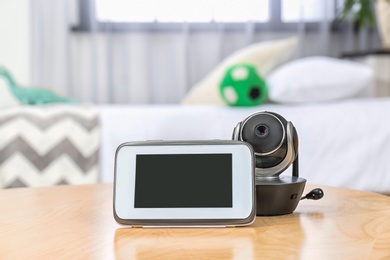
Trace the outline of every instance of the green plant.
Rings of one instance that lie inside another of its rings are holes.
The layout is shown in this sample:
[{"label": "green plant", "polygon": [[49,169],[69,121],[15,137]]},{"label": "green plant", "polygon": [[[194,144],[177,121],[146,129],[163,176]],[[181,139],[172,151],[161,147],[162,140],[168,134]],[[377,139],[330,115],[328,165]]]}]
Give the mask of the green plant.
[{"label": "green plant", "polygon": [[[349,20],[350,22],[357,23],[358,27],[362,28],[366,26],[373,26],[375,23],[375,12],[374,7],[373,0],[345,0],[340,17],[341,20]],[[390,0],[384,0],[387,1],[390,5]]]}]

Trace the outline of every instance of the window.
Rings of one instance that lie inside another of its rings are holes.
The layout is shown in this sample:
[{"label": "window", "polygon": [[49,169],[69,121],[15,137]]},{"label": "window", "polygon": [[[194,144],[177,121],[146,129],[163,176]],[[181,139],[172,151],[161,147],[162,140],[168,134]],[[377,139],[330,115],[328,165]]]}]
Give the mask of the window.
[{"label": "window", "polygon": [[281,21],[288,23],[295,23],[300,21],[311,22],[319,22],[324,20],[331,21],[336,18],[336,10],[335,1],[323,0],[282,0]]},{"label": "window", "polygon": [[226,29],[241,26],[249,21],[253,22],[256,28],[272,30],[283,30],[296,29],[297,23],[304,20],[306,29],[317,28],[320,21],[333,21],[336,16],[336,9],[342,0],[228,0],[80,0],[80,25],[74,30],[90,30],[92,24],[97,25],[97,29],[123,30],[178,29],[182,28],[183,23],[190,24],[192,30],[197,28],[204,29],[212,28],[219,22],[223,22]]},{"label": "window", "polygon": [[265,22],[269,20],[269,0],[242,0],[238,1],[218,0],[132,0],[96,0],[95,4],[97,21],[102,22],[148,22],[173,23],[178,22],[203,23],[215,21],[218,22],[245,22],[248,20],[259,22]]}]

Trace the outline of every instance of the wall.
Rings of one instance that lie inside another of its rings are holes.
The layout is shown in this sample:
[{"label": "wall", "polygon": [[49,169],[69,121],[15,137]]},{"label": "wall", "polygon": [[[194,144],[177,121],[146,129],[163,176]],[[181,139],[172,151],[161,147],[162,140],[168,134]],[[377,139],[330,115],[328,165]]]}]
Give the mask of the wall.
[{"label": "wall", "polygon": [[4,66],[9,69],[19,84],[30,84],[31,80],[31,29],[30,25],[31,15],[31,0],[0,0],[0,66]]}]

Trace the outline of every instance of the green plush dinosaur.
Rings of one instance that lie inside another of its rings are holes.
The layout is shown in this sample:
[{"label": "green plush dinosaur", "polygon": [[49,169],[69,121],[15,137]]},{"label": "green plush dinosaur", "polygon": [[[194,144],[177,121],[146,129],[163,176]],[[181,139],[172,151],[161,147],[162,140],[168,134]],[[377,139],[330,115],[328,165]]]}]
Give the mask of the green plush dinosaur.
[{"label": "green plush dinosaur", "polygon": [[75,100],[59,96],[52,92],[44,89],[34,88],[23,88],[17,85],[14,80],[10,73],[5,69],[0,67],[0,77],[4,77],[8,83],[10,90],[14,96],[24,104],[29,105],[41,104],[54,103],[70,103],[75,102]]}]

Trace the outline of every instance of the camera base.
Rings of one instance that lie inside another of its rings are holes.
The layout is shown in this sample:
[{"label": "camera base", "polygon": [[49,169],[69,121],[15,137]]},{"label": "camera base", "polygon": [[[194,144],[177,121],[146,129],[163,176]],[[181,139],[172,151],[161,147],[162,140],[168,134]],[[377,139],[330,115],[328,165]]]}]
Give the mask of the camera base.
[{"label": "camera base", "polygon": [[298,177],[292,176],[282,176],[274,178],[260,177],[256,177],[256,188],[257,210],[257,216],[268,216],[283,215],[292,213],[296,208],[301,198],[306,183],[306,179]]}]

